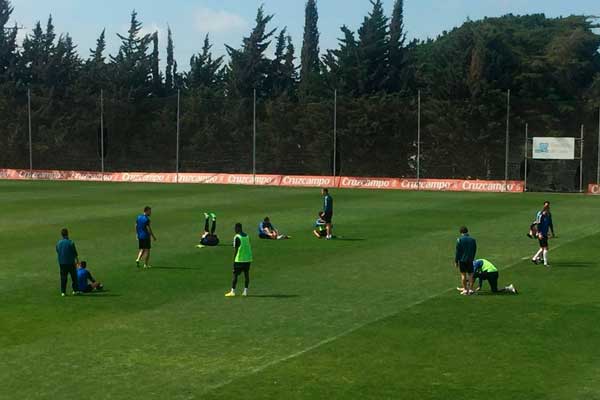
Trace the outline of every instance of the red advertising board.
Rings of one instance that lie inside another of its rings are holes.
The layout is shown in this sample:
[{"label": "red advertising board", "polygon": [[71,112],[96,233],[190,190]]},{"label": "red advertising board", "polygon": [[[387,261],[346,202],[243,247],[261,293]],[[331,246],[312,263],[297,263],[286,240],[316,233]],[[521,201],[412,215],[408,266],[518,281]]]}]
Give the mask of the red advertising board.
[{"label": "red advertising board", "polygon": [[[17,180],[57,180],[156,183],[247,185],[298,187],[335,187],[353,189],[397,190],[450,191],[489,192],[507,192],[516,193],[523,192],[524,186],[523,181],[493,181],[471,180],[441,179],[422,179],[350,177],[276,175],[271,175],[192,173],[160,173],[126,172],[105,173],[95,172],[68,171],[0,169],[0,179]],[[600,187],[596,185],[590,185],[589,193],[600,194]]]}]

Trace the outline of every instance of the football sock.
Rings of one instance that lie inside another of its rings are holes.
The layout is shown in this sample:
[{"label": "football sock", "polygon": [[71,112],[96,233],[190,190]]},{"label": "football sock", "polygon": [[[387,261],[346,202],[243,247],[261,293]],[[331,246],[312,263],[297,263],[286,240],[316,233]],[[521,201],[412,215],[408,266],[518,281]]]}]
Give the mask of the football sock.
[{"label": "football sock", "polygon": [[542,249],[541,249],[534,255],[533,260],[539,259],[538,258],[542,255],[543,251]]},{"label": "football sock", "polygon": [[547,265],[548,265],[548,250],[544,250],[543,253],[544,264]]}]

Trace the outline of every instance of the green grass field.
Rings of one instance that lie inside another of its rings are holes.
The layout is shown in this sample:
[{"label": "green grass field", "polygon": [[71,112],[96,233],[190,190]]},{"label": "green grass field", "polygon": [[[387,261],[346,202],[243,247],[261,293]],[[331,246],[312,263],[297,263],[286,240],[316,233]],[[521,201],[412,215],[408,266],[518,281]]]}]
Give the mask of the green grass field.
[{"label": "green grass field", "polygon": [[[309,234],[322,201],[317,189],[29,182],[0,182],[0,399],[320,399],[600,399],[600,264],[598,255],[600,202],[595,198],[577,195],[426,193],[334,190],[336,241],[319,241]],[[455,289],[459,280],[452,264],[457,229],[465,223],[479,244],[479,256],[489,258],[501,268],[500,285],[512,283],[520,290],[519,296],[459,296]],[[101,294],[61,298],[54,246],[61,227],[68,227],[81,255],[109,291]],[[251,297],[226,299],[231,270],[233,223],[242,222],[253,238],[254,256]],[[525,230],[544,199],[551,199],[558,238],[551,241],[551,270],[522,259],[533,254],[537,243],[525,237]],[[137,244],[133,227],[136,216],[146,204],[153,206],[153,226],[158,239],[153,248],[153,270],[141,271],[134,266]],[[218,211],[221,246],[213,249],[196,249],[205,210]],[[294,237],[291,241],[267,242],[256,240],[256,224],[268,214],[277,226]]]}]

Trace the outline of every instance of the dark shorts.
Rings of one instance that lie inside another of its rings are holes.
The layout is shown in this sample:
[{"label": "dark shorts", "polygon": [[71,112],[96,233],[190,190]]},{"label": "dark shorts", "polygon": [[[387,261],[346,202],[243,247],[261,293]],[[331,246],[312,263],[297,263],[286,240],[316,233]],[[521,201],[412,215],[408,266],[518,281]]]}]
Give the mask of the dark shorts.
[{"label": "dark shorts", "polygon": [[85,293],[89,293],[93,291],[94,290],[92,286],[88,284],[88,285],[82,288],[80,286],[79,290]]},{"label": "dark shorts", "polygon": [[323,219],[326,223],[330,224],[332,221],[333,213],[326,213],[323,215]]},{"label": "dark shorts", "polygon": [[489,282],[491,289],[494,293],[498,292],[498,283],[499,273],[497,272],[482,272],[475,274],[474,278],[477,279],[486,280]]},{"label": "dark shorts", "polygon": [[233,271],[234,273],[238,273],[247,272],[250,270],[251,263],[242,263],[234,262]]},{"label": "dark shorts", "polygon": [[148,250],[146,249],[151,249],[151,241],[148,237],[148,239],[138,239],[139,245],[139,249]]},{"label": "dark shorts", "polygon": [[459,262],[459,269],[461,273],[473,273],[474,269],[473,268],[473,262]]},{"label": "dark shorts", "polygon": [[321,237],[326,237],[327,235],[327,234],[326,230],[315,230],[319,235]]},{"label": "dark shorts", "polygon": [[541,238],[543,239],[539,239],[538,238],[540,247],[548,248],[548,238],[546,237]]}]

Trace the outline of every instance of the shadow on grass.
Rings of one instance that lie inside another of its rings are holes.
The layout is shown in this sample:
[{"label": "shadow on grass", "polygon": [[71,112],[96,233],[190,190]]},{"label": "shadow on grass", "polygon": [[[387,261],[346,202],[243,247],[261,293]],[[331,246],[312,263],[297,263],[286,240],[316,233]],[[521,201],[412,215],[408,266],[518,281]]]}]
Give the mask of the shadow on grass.
[{"label": "shadow on grass", "polygon": [[336,241],[345,241],[354,242],[361,241],[365,241],[368,239],[362,238],[357,238],[339,237],[334,237],[333,240]]},{"label": "shadow on grass", "polygon": [[551,267],[564,268],[592,268],[596,267],[596,264],[588,262],[566,262],[562,263],[556,262],[555,263],[551,263]]},{"label": "shadow on grass", "polygon": [[113,293],[109,290],[104,289],[106,290],[97,291],[86,293],[84,293],[80,295],[79,296],[83,298],[94,298],[115,297],[121,297],[121,295],[119,294]]},{"label": "shadow on grass", "polygon": [[143,271],[160,270],[199,270],[199,268],[187,267],[175,267],[157,266],[152,266],[152,268]]},{"label": "shadow on grass", "polygon": [[297,295],[293,295],[277,294],[268,294],[266,295],[249,295],[246,297],[253,298],[265,298],[280,299],[297,298],[301,296]]}]

